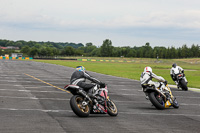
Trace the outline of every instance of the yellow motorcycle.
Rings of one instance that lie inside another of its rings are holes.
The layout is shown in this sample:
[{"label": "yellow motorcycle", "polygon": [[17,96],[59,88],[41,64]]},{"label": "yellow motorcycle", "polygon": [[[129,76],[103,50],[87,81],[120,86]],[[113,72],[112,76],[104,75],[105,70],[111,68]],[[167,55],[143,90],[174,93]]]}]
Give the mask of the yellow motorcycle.
[{"label": "yellow motorcycle", "polygon": [[158,109],[162,110],[166,108],[168,108],[172,106],[175,108],[179,108],[179,105],[176,99],[172,94],[171,90],[168,86],[168,84],[167,83],[163,89],[162,91],[160,88],[156,88],[155,86],[151,85],[142,85],[143,89],[143,91],[149,99],[154,106]]}]

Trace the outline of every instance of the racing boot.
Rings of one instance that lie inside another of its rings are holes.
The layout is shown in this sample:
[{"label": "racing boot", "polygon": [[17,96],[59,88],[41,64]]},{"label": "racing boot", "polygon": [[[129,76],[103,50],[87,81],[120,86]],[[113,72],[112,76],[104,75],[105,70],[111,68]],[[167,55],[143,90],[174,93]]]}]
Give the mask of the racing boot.
[{"label": "racing boot", "polygon": [[96,99],[94,99],[93,102],[93,112],[95,113],[99,112],[98,107],[98,103]]},{"label": "racing boot", "polygon": [[178,89],[180,89],[179,83],[176,81],[174,81],[177,86]]},{"label": "racing boot", "polygon": [[97,90],[98,88],[96,84],[95,86],[91,88],[88,92],[89,97],[97,99],[96,98],[98,97],[94,96],[97,94]]},{"label": "racing boot", "polygon": [[177,86],[178,86],[178,82],[176,81],[174,81]]}]

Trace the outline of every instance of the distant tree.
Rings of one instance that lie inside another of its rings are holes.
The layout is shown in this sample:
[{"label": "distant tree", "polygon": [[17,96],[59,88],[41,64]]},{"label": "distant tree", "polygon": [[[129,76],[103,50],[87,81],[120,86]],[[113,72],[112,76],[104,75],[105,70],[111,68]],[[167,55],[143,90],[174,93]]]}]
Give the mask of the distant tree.
[{"label": "distant tree", "polygon": [[75,49],[75,55],[80,56],[84,55],[83,49],[82,51],[79,47],[78,49]]},{"label": "distant tree", "polygon": [[9,41],[6,43],[6,47],[9,46],[14,46],[14,41]]},{"label": "distant tree", "polygon": [[22,42],[18,41],[15,43],[15,46],[21,48],[23,46]]},{"label": "distant tree", "polygon": [[1,48],[0,50],[0,56],[4,55],[3,54],[3,52]]},{"label": "distant tree", "polygon": [[29,55],[30,57],[34,57],[34,56],[38,55],[38,49],[34,47],[33,46],[30,50]]},{"label": "distant tree", "polygon": [[93,49],[93,50],[90,54],[90,56],[99,57],[101,56],[100,49],[101,48],[95,48],[97,49]]},{"label": "distant tree", "polygon": [[112,54],[113,57],[118,57],[122,56],[121,47],[113,47]]},{"label": "distant tree", "polygon": [[47,54],[46,47],[42,47],[39,51],[39,56],[47,56]]},{"label": "distant tree", "polygon": [[25,46],[23,46],[21,50],[20,51],[20,52],[28,55],[30,51],[30,47],[27,45]]},{"label": "distant tree", "polygon": [[144,47],[140,47],[138,50],[137,55],[137,57],[141,58],[146,57],[144,55],[145,49],[144,51]]},{"label": "distant tree", "polygon": [[151,47],[149,42],[147,42],[144,47],[144,55],[143,53],[144,57],[149,58],[151,58],[153,55],[153,51]]},{"label": "distant tree", "polygon": [[69,56],[71,56],[75,54],[75,51],[73,47],[71,46],[67,46],[67,48],[66,46],[62,52],[62,54]]},{"label": "distant tree", "polygon": [[197,44],[195,47],[194,43],[191,47],[191,51],[190,49],[191,53],[191,57],[199,57],[200,55],[199,56],[200,52],[200,48]]},{"label": "distant tree", "polygon": [[5,47],[8,41],[9,40],[1,40],[0,38],[0,46],[1,46]]},{"label": "distant tree", "polygon": [[182,58],[186,58],[189,57],[189,50],[186,44],[182,46],[181,55]]},{"label": "distant tree", "polygon": [[54,47],[52,51],[54,56],[58,56],[60,53],[58,49]]},{"label": "distant tree", "polygon": [[92,46],[94,44],[90,43],[86,43],[86,47]]},{"label": "distant tree", "polygon": [[111,57],[112,56],[113,48],[111,40],[107,39],[104,41],[103,42],[103,43],[101,47],[100,46],[101,49],[100,50],[101,56],[106,57]]}]

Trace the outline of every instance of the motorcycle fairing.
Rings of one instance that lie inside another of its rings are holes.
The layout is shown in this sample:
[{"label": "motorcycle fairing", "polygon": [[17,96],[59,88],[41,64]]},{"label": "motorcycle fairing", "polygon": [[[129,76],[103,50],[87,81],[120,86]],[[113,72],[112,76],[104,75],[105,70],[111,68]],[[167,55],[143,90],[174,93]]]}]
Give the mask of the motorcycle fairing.
[{"label": "motorcycle fairing", "polygon": [[74,95],[76,95],[77,94],[77,90],[81,88],[80,87],[76,85],[67,85],[63,88],[69,91]]}]

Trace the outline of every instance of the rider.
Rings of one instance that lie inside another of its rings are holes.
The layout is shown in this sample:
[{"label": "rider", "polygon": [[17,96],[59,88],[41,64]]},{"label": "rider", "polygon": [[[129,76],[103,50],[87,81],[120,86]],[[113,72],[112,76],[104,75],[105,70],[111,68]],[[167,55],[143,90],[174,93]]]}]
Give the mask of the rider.
[{"label": "rider", "polygon": [[170,74],[172,79],[176,84],[177,85],[178,85],[177,78],[177,74],[182,73],[183,73],[183,76],[187,84],[188,82],[186,78],[184,73],[184,69],[179,66],[178,67],[176,63],[173,64],[172,65],[172,69],[171,67]]},{"label": "rider", "polygon": [[[164,88],[167,83],[167,82],[163,77],[159,76],[158,76],[152,72],[152,68],[150,67],[145,67],[144,70],[144,72],[142,72],[140,79],[142,87],[148,85],[153,85],[157,88],[161,88],[160,89],[162,92]],[[152,78],[154,78],[159,81],[161,82],[156,82],[152,81]],[[148,95],[146,98],[148,99]],[[164,83],[166,84],[163,84]]]},{"label": "rider", "polygon": [[87,92],[90,92],[88,93],[92,94],[94,93],[94,89],[93,89],[95,86],[95,84],[89,83],[84,82],[87,80],[85,79],[87,79],[95,83],[100,85],[103,89],[105,87],[105,83],[103,83],[95,78],[94,78],[88,74],[83,66],[78,66],[77,65],[76,70],[72,75],[70,80],[70,84],[75,85],[77,85]]}]

